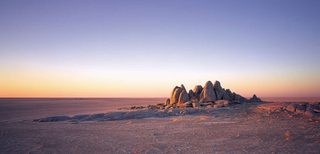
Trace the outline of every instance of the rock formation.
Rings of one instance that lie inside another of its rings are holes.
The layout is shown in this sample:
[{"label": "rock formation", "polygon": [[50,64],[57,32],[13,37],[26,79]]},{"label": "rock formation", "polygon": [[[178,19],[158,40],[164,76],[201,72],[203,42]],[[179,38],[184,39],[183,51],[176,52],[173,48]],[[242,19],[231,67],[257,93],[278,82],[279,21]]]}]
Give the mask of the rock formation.
[{"label": "rock formation", "polygon": [[222,88],[220,82],[218,81],[216,81],[213,87],[217,98],[217,100],[225,99],[227,100],[231,100],[231,96],[228,95],[225,89]]},{"label": "rock formation", "polygon": [[164,104],[166,106],[170,105],[170,99],[169,98],[167,99],[166,100]]},{"label": "rock formation", "polygon": [[215,92],[213,88],[213,85],[211,81],[207,81],[200,95],[200,102],[215,102],[213,101],[217,100],[217,98]]},{"label": "rock formation", "polygon": [[254,94],[253,96],[249,101],[254,103],[257,102],[261,102],[263,101]]},{"label": "rock formation", "polygon": [[194,93],[196,98],[199,99],[200,97],[201,91],[202,93],[203,87],[200,85],[198,85],[194,87],[193,92]]},{"label": "rock formation", "polygon": [[183,85],[180,87],[177,86],[173,89],[172,94],[170,98],[170,105],[173,105],[177,103],[179,99],[180,94],[183,90],[183,87],[185,89]]},{"label": "rock formation", "polygon": [[188,94],[184,88],[180,94],[178,102],[178,106],[183,106],[184,104],[185,103],[191,100],[190,99],[190,98]]},{"label": "rock formation", "polygon": [[188,94],[190,98],[190,100],[196,98],[196,96],[192,90],[189,90]]},{"label": "rock formation", "polygon": [[280,111],[284,111],[291,116],[296,115],[301,115],[307,117],[307,118],[316,119],[320,120],[320,102],[312,102],[308,103],[306,102],[302,103],[288,102],[284,102],[280,103],[279,102],[275,103],[268,103],[259,105],[257,108],[261,110],[265,110],[270,112],[274,112],[276,113]]},{"label": "rock formation", "polygon": [[259,98],[255,95],[249,100],[234,92],[233,92],[229,89],[224,89],[219,81],[215,81],[213,85],[211,81],[207,81],[203,87],[200,85],[196,85],[193,90],[191,90],[187,91],[183,84],[180,87],[176,86],[173,90],[171,94],[170,98],[165,101],[164,105],[166,108],[173,107],[199,107],[203,106],[222,107],[227,106],[231,104],[237,104],[249,102],[261,102],[261,99]]}]

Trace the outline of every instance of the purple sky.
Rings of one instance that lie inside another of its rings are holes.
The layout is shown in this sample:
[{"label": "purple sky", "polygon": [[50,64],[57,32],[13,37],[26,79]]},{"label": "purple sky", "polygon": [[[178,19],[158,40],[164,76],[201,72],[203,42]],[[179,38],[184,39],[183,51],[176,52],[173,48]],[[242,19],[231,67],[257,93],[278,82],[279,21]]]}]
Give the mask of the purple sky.
[{"label": "purple sky", "polygon": [[[37,96],[42,86],[46,86],[45,82],[53,80],[51,73],[62,74],[56,82],[71,82],[75,78],[79,79],[79,83],[75,83],[65,86],[85,88],[80,82],[86,85],[104,85],[108,87],[113,87],[120,82],[129,87],[141,85],[158,88],[160,91],[135,93],[123,92],[124,96],[151,96],[166,95],[174,85],[184,83],[191,88],[195,84],[202,84],[207,80],[219,80],[236,90],[248,95],[252,92],[256,92],[266,96],[273,95],[299,96],[299,88],[304,91],[303,96],[320,96],[320,91],[320,59],[320,0],[210,0],[206,1],[200,0],[129,0],[103,0],[99,1],[89,0],[0,0],[0,74],[0,84],[5,83],[9,86],[8,81],[15,85],[11,88],[12,92],[7,92],[2,96],[24,96],[23,90],[32,87],[34,93],[29,96]],[[122,94],[109,92],[104,94],[99,91],[109,91],[113,89],[96,88],[97,93],[92,92],[92,96],[122,96]],[[262,82],[274,84],[274,93],[270,92],[273,88],[266,85],[256,85],[263,87],[255,89],[253,84],[258,84]],[[77,91],[66,91],[64,96],[84,94]],[[288,86],[290,92],[286,93],[285,89],[276,90],[278,86]],[[38,80],[37,85],[25,84],[30,80]],[[45,95],[55,96],[59,94],[49,92]],[[16,74],[27,74],[28,77],[20,76]],[[0,92],[8,90],[0,87]],[[106,83],[103,79],[111,81]]]}]

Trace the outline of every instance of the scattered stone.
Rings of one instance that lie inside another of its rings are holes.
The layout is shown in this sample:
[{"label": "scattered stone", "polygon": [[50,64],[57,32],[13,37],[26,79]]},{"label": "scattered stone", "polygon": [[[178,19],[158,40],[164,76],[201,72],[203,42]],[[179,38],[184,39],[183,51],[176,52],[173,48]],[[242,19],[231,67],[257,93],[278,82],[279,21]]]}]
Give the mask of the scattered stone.
[{"label": "scattered stone", "polygon": [[288,104],[286,103],[265,103],[267,104],[262,104],[257,107],[258,109],[263,110],[274,112],[278,111],[282,111],[285,110],[285,109]]},{"label": "scattered stone", "polygon": [[268,104],[263,104],[258,106],[257,108],[260,109],[270,111],[272,112],[277,111],[285,111],[290,114],[295,115],[302,115],[309,118],[313,119],[317,119],[320,120],[320,114],[318,111],[318,110],[320,107],[320,105],[319,104],[311,103],[266,103]]},{"label": "scattered stone", "polygon": [[288,131],[287,130],[284,134],[284,136],[285,140],[289,140],[290,138],[290,132]]},{"label": "scattered stone", "polygon": [[296,104],[296,111],[294,112],[302,114],[306,111],[306,104]]},{"label": "scattered stone", "polygon": [[162,109],[162,107],[157,105],[148,105],[147,108],[153,110]]},{"label": "scattered stone", "polygon": [[142,106],[133,106],[129,108],[132,110],[141,109],[143,109],[146,107]]},{"label": "scattered stone", "polygon": [[51,122],[66,121],[71,119],[71,118],[67,116],[52,116],[54,117],[50,117],[39,119],[32,120],[35,122]]},{"label": "scattered stone", "polygon": [[287,111],[294,112],[296,111],[296,105],[295,104],[291,104],[287,106],[286,109]]},{"label": "scattered stone", "polygon": [[228,100],[216,100],[214,103],[215,105],[223,107],[226,107],[230,105],[230,101]]},{"label": "scattered stone", "polygon": [[222,104],[214,104],[213,107],[216,108],[220,108],[225,106]]},{"label": "scattered stone", "polygon": [[316,117],[316,116],[315,112],[311,111],[307,111],[303,113],[305,114],[304,115],[307,117],[312,118]]},{"label": "scattered stone", "polygon": [[213,103],[211,102],[199,102],[199,106],[204,107],[213,105]]}]

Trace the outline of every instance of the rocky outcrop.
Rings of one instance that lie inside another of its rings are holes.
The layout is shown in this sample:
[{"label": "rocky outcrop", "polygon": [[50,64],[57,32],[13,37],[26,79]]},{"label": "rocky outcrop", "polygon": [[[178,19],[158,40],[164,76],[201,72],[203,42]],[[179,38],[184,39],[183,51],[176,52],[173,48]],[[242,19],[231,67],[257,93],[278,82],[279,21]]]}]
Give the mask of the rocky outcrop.
[{"label": "rocky outcrop", "polygon": [[188,94],[190,98],[191,99],[197,98],[196,97],[196,96],[192,90],[189,90]]},{"label": "rocky outcrop", "polygon": [[213,88],[213,85],[211,81],[207,81],[200,95],[200,102],[215,102],[213,101],[217,100],[217,98],[215,92]]},{"label": "rocky outcrop", "polygon": [[290,112],[293,113],[304,115],[308,117],[312,117],[311,118],[315,117],[319,118],[320,116],[320,103],[292,103],[287,106],[286,107],[285,109]]},{"label": "rocky outcrop", "polygon": [[226,89],[226,92],[227,94],[230,98],[231,99],[233,95],[232,91],[230,89]]},{"label": "rocky outcrop", "polygon": [[270,112],[273,112],[286,111],[284,112],[292,116],[293,115],[301,115],[307,117],[307,118],[316,119],[320,120],[320,102],[318,103],[298,103],[286,102],[284,103],[272,103],[260,104],[257,108],[261,110],[266,110]]},{"label": "rocky outcrop", "polygon": [[249,101],[253,103],[258,103],[263,101],[254,94],[253,96]]},{"label": "rocky outcrop", "polygon": [[245,102],[249,101],[245,98],[238,94],[233,92],[232,102],[233,101],[235,103],[239,103],[240,104],[244,102]]},{"label": "rocky outcrop", "polygon": [[[193,90],[191,90],[187,91],[184,85],[178,86],[175,87],[171,93],[170,99],[166,100],[165,104],[165,108],[176,107],[194,107],[213,106],[217,107],[228,106],[231,104],[239,104],[249,102],[261,102],[261,99],[260,99],[255,95],[249,100],[236,93],[231,91],[230,89],[224,89],[219,81],[215,81],[213,85],[211,81],[207,81],[203,87],[200,85],[195,86]],[[225,103],[220,103],[223,102]]]},{"label": "rocky outcrop", "polygon": [[216,81],[213,87],[217,98],[217,100],[221,100],[223,99],[227,100],[231,100],[231,98],[228,94],[224,88],[223,89],[219,81]]},{"label": "rocky outcrop", "polygon": [[165,106],[170,105],[170,99],[169,98],[165,100],[164,104]]},{"label": "rocky outcrop", "polygon": [[203,89],[204,88],[200,85],[198,85],[194,87],[193,92],[194,93],[196,98],[199,99],[200,99],[200,95]]},{"label": "rocky outcrop", "polygon": [[182,91],[185,91],[185,88],[182,84],[181,87],[176,86],[173,90],[172,94],[170,98],[170,105],[173,105],[178,103],[180,95]]},{"label": "rocky outcrop", "polygon": [[179,88],[181,87],[175,86],[171,93],[170,98],[170,105],[176,103],[174,102],[178,100],[179,99],[176,100],[174,95],[177,89],[181,89]]},{"label": "rocky outcrop", "polygon": [[219,81],[215,81],[214,85],[213,86],[214,91],[216,95],[216,99],[218,100],[223,99],[223,95],[224,91],[222,87],[221,86],[221,85]]},{"label": "rocky outcrop", "polygon": [[183,89],[181,93],[180,94],[178,102],[178,106],[183,106],[183,104],[191,100],[190,99],[190,98],[187,92]]}]

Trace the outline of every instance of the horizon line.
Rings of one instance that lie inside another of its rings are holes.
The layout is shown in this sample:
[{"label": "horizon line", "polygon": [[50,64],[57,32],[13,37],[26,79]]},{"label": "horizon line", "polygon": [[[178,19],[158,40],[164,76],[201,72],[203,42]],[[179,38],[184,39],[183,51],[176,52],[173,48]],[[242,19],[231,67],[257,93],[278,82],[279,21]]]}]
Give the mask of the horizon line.
[{"label": "horizon line", "polygon": [[[140,96],[136,97],[129,96],[111,97],[105,97],[85,96],[81,97],[67,96],[52,96],[54,97],[48,96],[49,97],[45,96],[44,97],[40,96],[20,97],[4,97],[0,96],[0,99],[106,99],[121,98],[125,99],[126,98],[132,99],[147,98],[170,98],[167,96],[155,96],[147,97],[149,96],[144,97]],[[264,98],[320,98],[320,96],[259,96],[257,97]],[[249,98],[253,97],[251,96],[245,96],[243,97]]]}]

